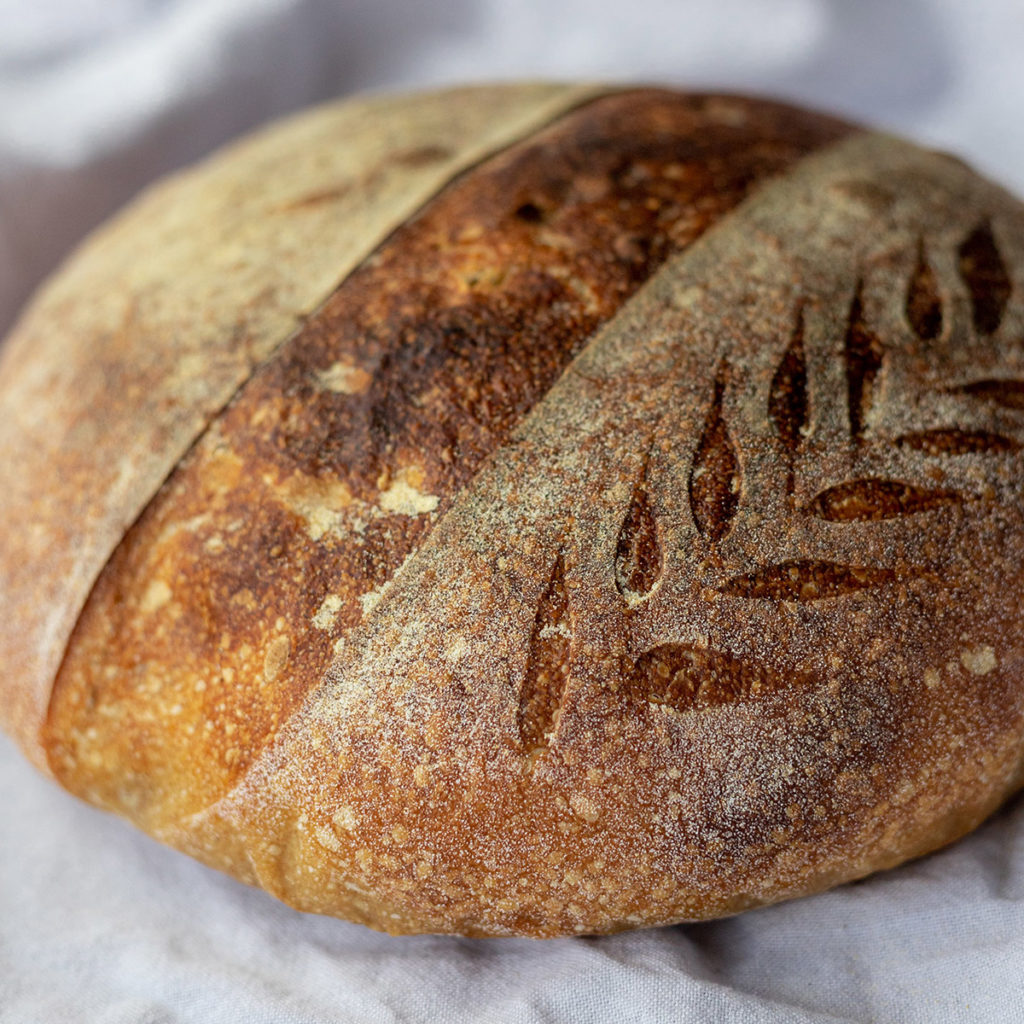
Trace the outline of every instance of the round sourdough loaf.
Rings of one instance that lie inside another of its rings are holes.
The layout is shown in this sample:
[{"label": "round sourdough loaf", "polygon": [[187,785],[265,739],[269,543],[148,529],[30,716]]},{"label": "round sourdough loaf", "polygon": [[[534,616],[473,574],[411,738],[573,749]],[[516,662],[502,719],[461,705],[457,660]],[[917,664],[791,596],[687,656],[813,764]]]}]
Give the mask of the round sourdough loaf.
[{"label": "round sourdough loaf", "polygon": [[970,830],[1021,784],[1024,747],[1024,207],[953,159],[822,116],[759,100],[642,89],[521,85],[343,102],[272,127],[150,191],[90,239],[35,299],[0,356],[1,704],[8,729],[36,764],[81,798],[125,816],[154,836],[295,905],[397,932],[554,936],[706,918],[818,890],[933,850]]}]

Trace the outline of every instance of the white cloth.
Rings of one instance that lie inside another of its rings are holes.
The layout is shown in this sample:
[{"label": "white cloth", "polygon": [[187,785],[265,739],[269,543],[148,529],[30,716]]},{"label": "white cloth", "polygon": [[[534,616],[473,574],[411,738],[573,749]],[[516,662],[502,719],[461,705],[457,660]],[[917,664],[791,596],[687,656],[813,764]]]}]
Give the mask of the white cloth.
[{"label": "white cloth", "polygon": [[[595,939],[476,941],[430,937],[391,939],[353,925],[299,914],[148,840],[126,825],[79,803],[33,773],[8,741],[0,739],[0,1020],[2,1024],[218,1022],[591,1022],[1008,1022],[1024,1022],[1024,802],[1017,800],[973,836],[946,851],[857,885],[724,921]],[[1020,59],[1024,6],[1014,0],[725,0],[699,4],[664,0],[497,0],[121,0],[0,0],[0,331],[9,324],[30,290],[84,232],[148,181],[271,115],[350,90],[505,77],[616,77],[775,93],[893,128],[965,155],[978,167],[1024,193],[1024,62]]]}]

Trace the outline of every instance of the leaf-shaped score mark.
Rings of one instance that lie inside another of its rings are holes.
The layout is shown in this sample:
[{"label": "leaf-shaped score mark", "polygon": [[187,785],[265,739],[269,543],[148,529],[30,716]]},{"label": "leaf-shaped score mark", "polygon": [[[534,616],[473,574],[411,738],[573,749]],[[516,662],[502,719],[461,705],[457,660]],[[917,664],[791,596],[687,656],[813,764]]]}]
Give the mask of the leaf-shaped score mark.
[{"label": "leaf-shaped score mark", "polygon": [[806,361],[803,344],[803,312],[802,307],[797,314],[796,323],[791,341],[773,377],[769,394],[768,413],[775,430],[787,451],[788,465],[786,489],[788,494],[792,494],[794,489],[795,461],[807,422],[808,409]]},{"label": "leaf-shaped score mark", "polygon": [[988,401],[1004,408],[1016,411],[1024,411],[1024,381],[1005,379],[983,379],[949,389],[951,393],[963,394],[982,399]]},{"label": "leaf-shaped score mark", "polygon": [[995,333],[1000,324],[1012,290],[1012,284],[992,233],[990,224],[986,221],[981,223],[967,236],[958,249],[958,265],[960,274],[968,288],[971,297],[973,322],[976,329],[983,334]]},{"label": "leaf-shaped score mark", "polygon": [[933,456],[973,454],[999,454],[1017,452],[1022,445],[1014,439],[1000,434],[983,431],[965,431],[957,429],[935,429],[905,434],[897,438],[897,444],[917,450]]},{"label": "leaf-shaped score mark", "polygon": [[792,560],[767,567],[751,573],[732,577],[718,589],[722,593],[737,598],[806,602],[835,598],[851,593],[884,585],[897,578],[897,573],[890,569],[854,566],[820,560]]},{"label": "leaf-shaped score mark", "polygon": [[927,259],[924,247],[923,240],[919,240],[917,263],[908,285],[905,308],[908,321],[917,336],[924,340],[931,340],[937,338],[941,332],[943,319],[942,306],[934,273]]},{"label": "leaf-shaped score mark", "polygon": [[629,683],[632,699],[667,706],[679,712],[695,711],[759,697],[782,687],[784,681],[763,666],[717,651],[686,644],[668,643],[646,652],[636,662]]},{"label": "leaf-shaped score mark", "polygon": [[728,532],[739,502],[740,481],[738,460],[722,412],[724,385],[724,373],[720,371],[716,378],[712,404],[694,458],[689,481],[689,497],[692,515],[698,531],[711,544],[717,544]]},{"label": "leaf-shaped score mark", "polygon": [[649,499],[647,483],[647,464],[635,488],[630,506],[619,533],[615,559],[615,580],[617,588],[629,606],[637,604],[649,595],[659,579],[662,569],[662,554],[658,536],[657,525]]},{"label": "leaf-shaped score mark", "polygon": [[570,619],[563,558],[559,552],[547,588],[538,605],[531,637],[519,702],[518,726],[522,748],[528,752],[546,748],[557,728],[558,717],[568,680],[570,660]]},{"label": "leaf-shaped score mark", "polygon": [[807,508],[810,513],[822,519],[838,522],[869,521],[884,520],[927,511],[950,505],[963,505],[963,497],[958,492],[925,488],[901,481],[882,478],[864,478],[845,482],[820,492]]},{"label": "leaf-shaped score mark", "polygon": [[874,400],[874,384],[882,366],[883,350],[880,340],[867,326],[864,316],[863,303],[863,283],[859,281],[850,308],[845,339],[845,356],[849,421],[851,435],[856,444],[862,442],[867,420]]}]

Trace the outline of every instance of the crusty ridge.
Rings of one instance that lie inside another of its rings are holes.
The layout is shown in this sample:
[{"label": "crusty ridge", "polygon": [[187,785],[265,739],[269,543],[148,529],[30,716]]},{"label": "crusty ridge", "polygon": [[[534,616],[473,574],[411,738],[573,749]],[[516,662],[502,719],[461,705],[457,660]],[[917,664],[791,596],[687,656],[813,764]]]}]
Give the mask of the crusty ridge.
[{"label": "crusty ridge", "polygon": [[153,188],[92,237],[40,293],[7,339],[0,357],[0,450],[0,515],[9,544],[0,554],[0,592],[5,622],[0,690],[5,726],[40,769],[49,770],[38,739],[54,679],[70,633],[96,577],[127,529],[190,445],[249,374],[374,246],[454,174],[598,91],[591,87],[538,84],[461,89],[412,97],[378,97],[328,105],[258,133],[195,168]]},{"label": "crusty ridge", "polygon": [[142,516],[103,572],[73,638],[54,696],[47,736],[55,772],[67,786],[104,806],[116,807],[161,834],[234,786],[323,672],[343,639],[371,610],[402,561],[416,549],[486,458],[557,379],[566,363],[667,256],[682,249],[761,181],[849,130],[838,122],[765,102],[678,95],[649,89],[595,100],[463,176],[385,243],[251,380]]}]

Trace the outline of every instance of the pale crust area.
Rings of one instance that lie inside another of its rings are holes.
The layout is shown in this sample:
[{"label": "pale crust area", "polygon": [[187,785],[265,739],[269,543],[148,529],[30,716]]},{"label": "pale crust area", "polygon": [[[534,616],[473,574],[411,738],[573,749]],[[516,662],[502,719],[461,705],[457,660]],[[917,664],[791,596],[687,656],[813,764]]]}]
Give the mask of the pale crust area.
[{"label": "pale crust area", "polygon": [[7,727],[39,768],[47,769],[37,737],[65,645],[93,583],[124,533],[178,461],[244,380],[367,253],[455,174],[491,152],[530,132],[595,91],[579,86],[523,85],[456,90],[413,97],[379,97],[327,106],[256,134],[200,166],[152,189],[92,238],[39,295],[6,342],[0,360],[0,450],[0,518],[18,546],[0,558],[0,588],[6,620],[0,693]]},{"label": "pale crust area", "polygon": [[[226,829],[240,837],[259,883],[300,908],[346,916],[395,931],[554,935],[705,918],[825,888],[939,847],[975,825],[1021,783],[1024,660],[1019,585],[1024,555],[1020,393],[1024,370],[1019,272],[1024,221],[1020,205],[955,162],[881,136],[859,136],[812,157],[750,199],[661,272],[607,325],[478,475],[350,636],[326,678],[233,793],[190,823],[183,844],[216,863]],[[630,539],[648,519],[647,555]],[[979,314],[995,294],[998,317]]]}]

